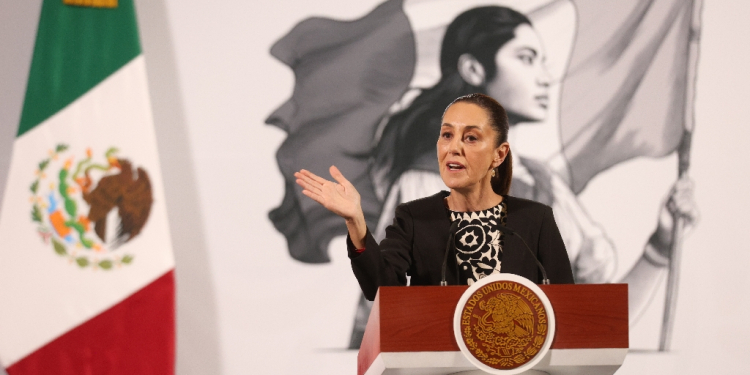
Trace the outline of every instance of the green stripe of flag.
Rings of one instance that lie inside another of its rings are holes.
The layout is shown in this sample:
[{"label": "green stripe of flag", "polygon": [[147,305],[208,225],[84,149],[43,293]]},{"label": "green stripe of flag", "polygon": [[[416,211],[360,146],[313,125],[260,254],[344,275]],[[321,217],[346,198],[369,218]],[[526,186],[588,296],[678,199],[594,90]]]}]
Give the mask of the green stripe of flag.
[{"label": "green stripe of flag", "polygon": [[33,128],[72,102],[141,53],[133,0],[119,0],[118,8],[93,8],[64,5],[61,0],[45,0],[43,4],[18,134],[20,136]]}]

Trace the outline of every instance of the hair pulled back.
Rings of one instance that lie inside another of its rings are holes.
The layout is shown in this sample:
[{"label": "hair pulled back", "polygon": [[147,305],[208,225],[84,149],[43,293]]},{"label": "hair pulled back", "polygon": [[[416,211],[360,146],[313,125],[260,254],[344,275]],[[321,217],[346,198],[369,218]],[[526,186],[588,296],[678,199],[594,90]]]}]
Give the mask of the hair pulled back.
[{"label": "hair pulled back", "polygon": [[[446,109],[456,103],[468,103],[476,105],[484,110],[488,117],[490,125],[496,133],[495,143],[495,147],[499,147],[502,143],[507,142],[509,129],[509,122],[506,110],[496,100],[489,96],[479,93],[474,93],[456,98]],[[510,189],[512,177],[512,157],[510,148],[506,157],[502,163],[495,169],[495,175],[491,180],[491,184],[494,192],[500,195],[507,195]]]}]

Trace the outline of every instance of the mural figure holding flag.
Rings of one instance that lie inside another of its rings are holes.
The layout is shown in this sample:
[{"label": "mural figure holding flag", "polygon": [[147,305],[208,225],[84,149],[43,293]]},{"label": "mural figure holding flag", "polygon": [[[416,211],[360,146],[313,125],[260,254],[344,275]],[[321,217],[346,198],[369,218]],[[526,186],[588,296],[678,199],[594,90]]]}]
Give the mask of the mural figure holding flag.
[{"label": "mural figure holding flag", "polygon": [[[344,232],[343,228],[325,233],[327,227],[303,224],[321,222],[322,213],[307,205],[293,186],[293,171],[304,168],[320,174],[329,164],[344,165],[343,174],[358,176],[351,180],[361,193],[367,219],[380,241],[397,205],[445,190],[434,158],[442,111],[455,97],[474,92],[486,93],[506,106],[512,129],[548,119],[552,102],[561,101],[560,126],[561,143],[555,163],[521,156],[525,151],[514,149],[514,177],[510,195],[536,200],[552,206],[578,283],[629,282],[631,322],[638,318],[668,270],[675,218],[682,218],[686,226],[692,226],[699,218],[693,199],[692,182],[684,176],[673,185],[660,209],[657,227],[643,248],[641,257],[622,280],[612,280],[616,269],[616,250],[604,231],[587,213],[576,198],[589,179],[604,169],[635,156],[662,156],[674,151],[682,133],[680,126],[676,143],[669,132],[643,131],[638,137],[668,137],[655,142],[666,145],[658,150],[616,136],[627,122],[627,114],[596,124],[567,126],[567,121],[596,119],[627,106],[625,102],[639,99],[637,89],[629,91],[613,83],[609,101],[586,105],[574,90],[601,83],[590,77],[580,78],[583,67],[597,63],[598,50],[580,59],[578,42],[585,27],[581,23],[571,57],[561,60],[571,63],[552,75],[545,64],[545,43],[527,14],[549,14],[572,3],[568,1],[543,1],[523,13],[504,6],[454,7],[465,10],[448,24],[439,43],[439,77],[432,86],[416,87],[429,38],[421,37],[417,16],[405,17],[400,11],[410,5],[389,0],[357,23],[371,35],[386,33],[372,24],[388,25],[387,42],[400,57],[387,64],[363,67],[354,91],[370,93],[364,101],[380,110],[349,107],[326,113],[325,120],[332,131],[339,126],[354,136],[345,138],[350,146],[361,145],[355,154],[331,139],[329,147],[320,148],[325,142],[310,139],[310,129],[323,127],[323,116],[315,117],[315,110],[324,111],[309,104],[321,100],[310,96],[315,90],[324,59],[314,53],[325,46],[301,45],[299,35],[328,35],[336,28],[353,26],[315,20],[304,21],[275,45],[271,52],[294,69],[298,81],[293,97],[267,120],[289,131],[289,137],[279,150],[279,163],[287,183],[287,194],[281,207],[270,213],[275,225],[288,238],[292,255],[304,261],[324,261],[328,258],[311,259],[332,236]],[[348,54],[362,54],[368,45],[366,37],[356,33],[350,39],[337,42],[337,59],[324,61],[327,65],[349,66],[356,61],[347,61]],[[665,10],[664,29],[655,37],[670,38],[670,27],[691,16],[692,7],[673,0],[659,3]],[[362,297],[350,347],[358,347],[370,307]],[[661,7],[649,8],[640,3],[632,6],[631,14],[643,13],[649,21]],[[631,71],[646,71],[639,77],[642,84],[652,68],[640,60],[627,65]],[[625,56],[659,46],[653,43],[639,49],[637,43],[623,47],[618,53]],[[344,93],[353,86],[349,76],[332,77]],[[581,1],[574,3],[580,19],[596,5]],[[301,227],[311,234],[303,248],[296,246]],[[366,79],[391,67],[381,80]],[[326,166],[309,162],[316,153]],[[592,163],[590,159],[611,161],[609,165]],[[556,83],[562,85],[562,94],[553,90]],[[409,82],[396,82],[396,77],[408,77]],[[630,23],[631,31],[644,25]],[[413,69],[413,76],[398,72]],[[305,136],[310,146],[301,146]],[[608,157],[591,155],[593,150]],[[573,88],[566,87],[571,76]],[[655,52],[653,60],[663,58]],[[621,63],[616,58],[610,67]],[[610,148],[600,147],[610,142]]]}]

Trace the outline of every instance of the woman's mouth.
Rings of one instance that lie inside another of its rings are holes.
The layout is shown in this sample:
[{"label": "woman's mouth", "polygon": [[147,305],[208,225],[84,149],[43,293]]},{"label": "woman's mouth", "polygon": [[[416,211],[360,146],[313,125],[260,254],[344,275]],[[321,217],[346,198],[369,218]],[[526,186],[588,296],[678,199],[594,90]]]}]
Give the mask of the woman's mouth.
[{"label": "woman's mouth", "polygon": [[460,163],[448,162],[450,163],[446,163],[447,168],[451,171],[456,171],[464,169],[466,167]]},{"label": "woman's mouth", "polygon": [[539,95],[535,96],[536,101],[538,102],[540,106],[546,109],[548,107],[549,103],[549,99],[548,95],[544,94],[546,95]]}]

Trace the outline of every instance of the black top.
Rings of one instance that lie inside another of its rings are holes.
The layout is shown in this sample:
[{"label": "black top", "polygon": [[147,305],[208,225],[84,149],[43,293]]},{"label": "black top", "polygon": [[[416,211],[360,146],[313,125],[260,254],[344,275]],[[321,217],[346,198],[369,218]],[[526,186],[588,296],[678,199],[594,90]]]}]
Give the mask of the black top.
[{"label": "black top", "polygon": [[[366,298],[373,300],[379,286],[406,286],[406,273],[411,276],[410,285],[440,285],[442,263],[450,226],[449,212],[444,204],[444,198],[450,194],[444,191],[432,196],[401,204],[397,207],[393,224],[386,228],[386,237],[379,245],[368,230],[365,240],[365,251],[356,253],[349,237],[347,241],[352,268]],[[507,207],[507,227],[517,232],[519,236],[523,237],[545,268],[551,283],[575,283],[568,256],[550,207],[537,202],[505,195],[503,201]],[[542,278],[535,262],[517,236],[505,236],[501,273],[511,273],[525,277],[536,283],[541,283]],[[455,255],[449,255],[446,280],[450,286],[460,284]]]}]

